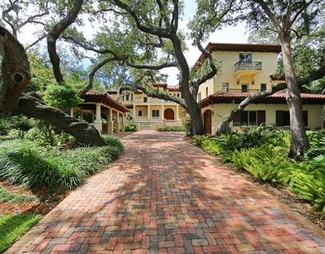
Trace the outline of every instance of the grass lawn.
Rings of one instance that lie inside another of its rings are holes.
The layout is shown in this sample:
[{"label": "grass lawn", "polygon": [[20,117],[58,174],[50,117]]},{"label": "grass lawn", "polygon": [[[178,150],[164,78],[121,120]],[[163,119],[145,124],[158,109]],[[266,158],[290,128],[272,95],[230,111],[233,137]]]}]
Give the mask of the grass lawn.
[{"label": "grass lawn", "polygon": [[22,213],[24,214],[10,215],[0,215],[0,253],[4,252],[7,249],[18,239],[25,233],[35,224],[43,217],[41,215],[28,213]]}]

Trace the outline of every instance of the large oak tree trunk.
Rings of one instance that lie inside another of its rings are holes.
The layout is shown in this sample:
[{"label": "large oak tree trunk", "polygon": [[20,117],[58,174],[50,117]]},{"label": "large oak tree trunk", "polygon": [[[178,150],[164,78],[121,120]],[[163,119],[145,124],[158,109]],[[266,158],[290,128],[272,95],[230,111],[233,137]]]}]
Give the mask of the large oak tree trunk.
[{"label": "large oak tree trunk", "polygon": [[298,160],[303,156],[304,152],[309,146],[308,138],[307,137],[303,117],[303,113],[302,104],[299,87],[297,81],[293,65],[291,47],[290,43],[290,39],[283,38],[281,42],[282,51],[283,55],[283,62],[286,80],[287,86],[287,102],[289,107],[290,117],[290,128],[291,132],[290,147],[289,157]]},{"label": "large oak tree trunk", "polygon": [[186,103],[187,107],[187,111],[190,115],[191,119],[191,135],[204,135],[205,133],[203,122],[201,114],[201,109],[192,94],[189,87],[189,67],[186,60],[181,47],[181,42],[176,33],[171,39],[173,43],[174,49],[180,72],[179,82],[180,86],[181,93]]},{"label": "large oak tree trunk", "polygon": [[13,35],[9,33],[6,29],[0,26],[0,55],[2,55],[2,60],[0,82],[0,111],[13,111],[22,92],[25,88],[29,82],[30,78],[30,71],[28,59],[24,49],[22,45],[15,39]]},{"label": "large oak tree trunk", "polygon": [[2,56],[2,62],[0,80],[0,111],[6,111],[8,112],[19,111],[27,116],[42,120],[75,137],[77,141],[87,145],[91,145],[100,146],[104,145],[104,141],[96,129],[87,123],[82,123],[66,114],[60,110],[46,105],[36,98],[31,96],[25,95],[21,96],[23,91],[28,84],[30,79],[29,64],[26,53],[22,45],[4,28],[0,26],[0,53]]},{"label": "large oak tree trunk", "polygon": [[77,141],[87,145],[98,146],[104,145],[104,142],[96,128],[92,126],[87,123],[81,122],[65,113],[59,109],[47,106],[38,99],[34,97],[28,95],[24,95],[20,97],[18,105],[18,111],[23,114],[27,116],[42,120],[59,129],[65,132],[70,134],[75,137]]}]

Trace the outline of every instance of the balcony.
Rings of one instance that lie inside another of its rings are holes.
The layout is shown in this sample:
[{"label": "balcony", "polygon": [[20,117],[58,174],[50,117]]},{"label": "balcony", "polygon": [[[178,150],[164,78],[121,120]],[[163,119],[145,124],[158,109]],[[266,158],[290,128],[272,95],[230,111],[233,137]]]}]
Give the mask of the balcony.
[{"label": "balcony", "polygon": [[243,93],[254,94],[258,92],[260,92],[263,90],[259,89],[249,89],[245,90],[239,89],[221,89],[223,90],[219,90],[218,92],[234,94],[238,93],[242,94]]},{"label": "balcony", "polygon": [[248,62],[240,61],[236,63],[235,64],[235,75],[236,79],[239,79],[244,76],[251,76],[252,78],[258,74],[262,71],[262,62],[256,61],[250,61]]}]

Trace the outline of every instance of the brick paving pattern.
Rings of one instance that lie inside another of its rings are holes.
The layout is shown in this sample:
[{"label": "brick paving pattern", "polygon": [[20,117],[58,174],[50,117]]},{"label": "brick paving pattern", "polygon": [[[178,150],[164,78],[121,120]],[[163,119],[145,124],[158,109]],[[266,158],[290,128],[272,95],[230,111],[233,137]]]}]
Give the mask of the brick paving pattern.
[{"label": "brick paving pattern", "polygon": [[216,159],[184,141],[184,133],[159,133],[151,131],[143,131],[124,137],[123,141],[126,147],[126,152],[119,160],[112,164],[104,171],[92,177],[81,187],[75,190],[6,253],[123,253],[127,254],[164,253],[313,253],[325,253],[325,236],[324,231],[290,210],[288,207],[243,178],[220,164]]}]

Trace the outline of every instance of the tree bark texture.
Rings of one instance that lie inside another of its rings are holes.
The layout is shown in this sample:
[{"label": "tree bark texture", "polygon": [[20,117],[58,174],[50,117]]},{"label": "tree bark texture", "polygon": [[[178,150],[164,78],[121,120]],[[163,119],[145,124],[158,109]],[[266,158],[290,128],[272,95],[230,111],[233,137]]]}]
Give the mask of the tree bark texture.
[{"label": "tree bark texture", "polygon": [[0,26],[0,53],[2,56],[2,61],[0,81],[0,110],[5,111],[12,112],[15,108],[17,104],[19,98],[21,94],[29,82],[30,78],[30,69],[28,59],[24,49],[22,45],[15,39],[13,35],[4,28]]},{"label": "tree bark texture", "polygon": [[191,123],[192,133],[190,134],[197,135],[204,135],[205,133],[201,112],[201,109],[199,105],[196,101],[196,98],[193,97],[191,92],[189,88],[189,67],[186,60],[182,50],[181,43],[180,39],[178,38],[177,34],[173,34],[171,38],[173,44],[175,55],[178,65],[178,69],[180,70],[180,74],[179,81],[181,93],[186,103],[187,107],[187,111],[190,115],[191,119]]},{"label": "tree bark texture", "polygon": [[289,106],[290,118],[290,128],[291,132],[290,147],[289,157],[298,160],[303,156],[304,152],[309,146],[308,138],[307,137],[303,119],[303,112],[299,86],[298,85],[293,65],[292,56],[291,50],[290,39],[286,40],[285,39],[281,42],[283,57],[283,62],[286,80],[287,86],[287,102]]},{"label": "tree bark texture", "polygon": [[51,125],[56,127],[61,130],[74,136],[78,142],[88,145],[95,146],[100,146],[104,145],[104,142],[96,128],[86,123],[81,122],[60,110],[56,108],[50,107],[46,105],[35,97],[27,95],[23,95],[20,99],[18,105],[18,112],[19,112],[27,116],[42,120]]}]

